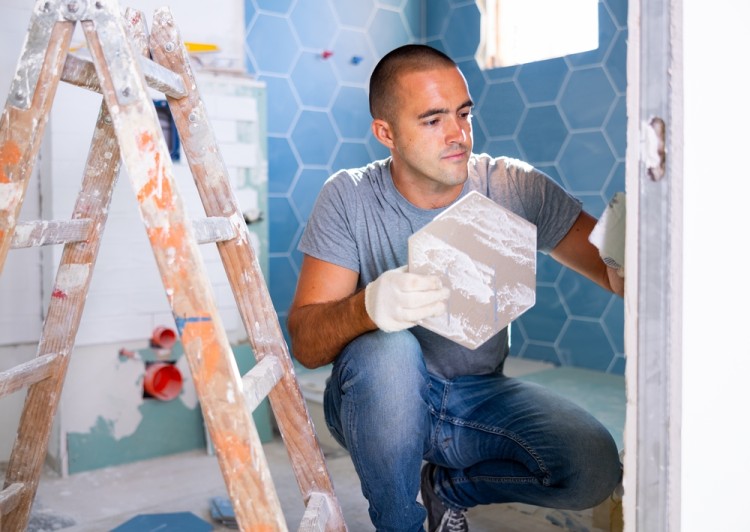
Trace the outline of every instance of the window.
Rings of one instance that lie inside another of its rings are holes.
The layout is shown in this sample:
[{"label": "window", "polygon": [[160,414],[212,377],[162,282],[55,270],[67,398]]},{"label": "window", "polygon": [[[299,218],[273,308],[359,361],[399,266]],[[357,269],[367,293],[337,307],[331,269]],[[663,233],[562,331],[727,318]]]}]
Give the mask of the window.
[{"label": "window", "polygon": [[478,64],[486,69],[515,65],[587,51],[598,48],[599,35],[598,20],[598,0],[477,0],[482,14],[481,42],[477,56]]}]

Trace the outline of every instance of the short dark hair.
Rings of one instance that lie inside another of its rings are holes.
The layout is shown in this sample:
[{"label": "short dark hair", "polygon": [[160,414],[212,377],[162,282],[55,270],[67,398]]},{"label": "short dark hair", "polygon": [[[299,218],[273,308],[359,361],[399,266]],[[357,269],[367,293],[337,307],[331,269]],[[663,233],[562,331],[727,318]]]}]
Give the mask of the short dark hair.
[{"label": "short dark hair", "polygon": [[369,101],[370,111],[373,118],[390,119],[393,100],[393,88],[399,74],[404,72],[426,70],[438,67],[455,67],[456,63],[444,53],[427,45],[417,44],[408,44],[390,51],[376,65],[370,78],[369,89]]}]

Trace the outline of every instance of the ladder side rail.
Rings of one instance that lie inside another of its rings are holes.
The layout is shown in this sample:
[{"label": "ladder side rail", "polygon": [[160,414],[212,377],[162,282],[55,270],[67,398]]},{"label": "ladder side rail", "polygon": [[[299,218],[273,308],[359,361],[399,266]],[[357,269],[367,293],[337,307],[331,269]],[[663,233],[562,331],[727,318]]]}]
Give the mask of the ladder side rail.
[{"label": "ladder side rail", "polygon": [[189,88],[189,95],[182,99],[167,98],[183,148],[197,185],[207,216],[226,216],[237,227],[237,239],[217,244],[255,356],[260,361],[266,356],[276,357],[284,368],[284,376],[268,395],[306,505],[314,492],[325,492],[333,506],[329,530],[346,530],[343,515],[336,499],[330,475],[295,374],[293,364],[256,255],[249,241],[248,230],[229,183],[228,175],[202,101],[196,89],[196,82],[184,46],[175,46],[181,39],[168,8],[161,8],[154,16],[155,22],[151,32],[151,51],[153,60],[182,75],[185,86]]},{"label": "ladder side rail", "polygon": [[26,488],[19,504],[2,522],[12,530],[21,530],[25,527],[45,460],[48,441],[78,329],[101,240],[101,234],[107,215],[119,168],[119,150],[106,106],[102,104],[95,128],[83,178],[82,186],[74,208],[73,219],[91,219],[91,232],[85,241],[66,243],[59,263],[37,353],[57,353],[58,361],[54,378],[48,378],[29,387],[23,409],[17,437],[12,452],[6,476],[6,485],[15,482],[23,482]]},{"label": "ladder side rail", "polygon": [[[175,181],[173,167],[156,112],[147,91],[147,85],[139,64],[118,20],[109,15],[110,10],[100,10],[91,21],[82,21],[82,27],[99,76],[104,98],[111,112],[123,159],[156,260],[201,403],[209,433],[215,445],[220,467],[241,528],[247,530],[263,527],[276,530],[286,530],[286,525],[252,416],[245,406],[239,374],[230,344],[222,325],[203,260]],[[102,5],[116,5],[115,0],[99,0]]]},{"label": "ladder side rail", "polygon": [[60,80],[60,73],[74,32],[74,23],[57,19],[54,13],[44,12],[43,1],[39,0],[35,5],[26,39],[18,63],[11,90],[0,120],[0,274],[4,265],[27,188],[57,87]]}]

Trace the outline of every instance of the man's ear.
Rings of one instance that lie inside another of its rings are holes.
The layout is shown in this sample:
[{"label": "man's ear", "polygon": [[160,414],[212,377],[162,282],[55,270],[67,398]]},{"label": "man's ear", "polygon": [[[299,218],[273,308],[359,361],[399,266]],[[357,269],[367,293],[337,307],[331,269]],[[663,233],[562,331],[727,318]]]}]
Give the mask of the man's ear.
[{"label": "man's ear", "polygon": [[382,119],[374,119],[371,125],[372,131],[376,139],[389,149],[393,149],[395,146],[393,140],[393,136],[391,127],[389,123]]}]

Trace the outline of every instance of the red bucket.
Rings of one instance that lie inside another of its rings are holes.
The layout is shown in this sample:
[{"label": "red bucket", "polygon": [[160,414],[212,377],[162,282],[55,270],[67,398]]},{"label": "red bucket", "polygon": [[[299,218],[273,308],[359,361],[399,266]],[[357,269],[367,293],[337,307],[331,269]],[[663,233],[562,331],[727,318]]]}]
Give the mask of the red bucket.
[{"label": "red bucket", "polygon": [[177,336],[174,330],[168,327],[162,326],[158,326],[152,331],[151,344],[154,347],[166,349],[171,349],[177,341]]},{"label": "red bucket", "polygon": [[167,363],[155,363],[149,365],[146,369],[144,380],[144,389],[148,394],[157,399],[164,401],[168,401],[176,398],[180,393],[182,389],[183,381],[181,373],[173,364]]}]

